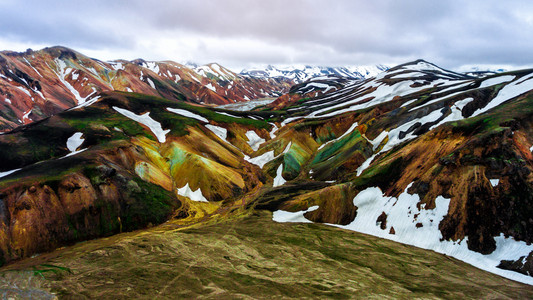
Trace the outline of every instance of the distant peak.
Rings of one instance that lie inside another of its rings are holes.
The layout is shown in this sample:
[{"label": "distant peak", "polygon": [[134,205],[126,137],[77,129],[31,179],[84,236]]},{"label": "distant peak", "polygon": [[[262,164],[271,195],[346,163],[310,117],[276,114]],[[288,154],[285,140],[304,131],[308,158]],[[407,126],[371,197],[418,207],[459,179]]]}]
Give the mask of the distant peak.
[{"label": "distant peak", "polygon": [[140,58],[133,60],[132,59],[131,63],[134,64],[141,66],[145,64],[147,62],[143,59]]},{"label": "distant peak", "polygon": [[49,53],[50,55],[58,57],[60,59],[77,59],[78,55],[81,55],[77,52],[67,47],[61,46],[55,46],[51,47],[48,47],[43,49],[42,51]]}]

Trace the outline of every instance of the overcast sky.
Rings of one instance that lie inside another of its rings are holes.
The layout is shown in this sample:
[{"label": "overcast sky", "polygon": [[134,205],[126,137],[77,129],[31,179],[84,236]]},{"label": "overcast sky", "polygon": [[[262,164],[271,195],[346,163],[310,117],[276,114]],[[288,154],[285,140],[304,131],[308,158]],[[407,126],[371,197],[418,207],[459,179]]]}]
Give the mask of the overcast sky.
[{"label": "overcast sky", "polygon": [[36,49],[56,45],[67,46],[92,57],[107,60],[122,58],[129,60],[142,57],[147,60],[173,60],[178,62],[193,61],[200,63],[218,62],[235,70],[261,64],[302,64],[335,66],[350,65],[397,64],[420,58],[433,62],[443,67],[456,70],[465,65],[499,65],[510,69],[533,65],[533,0],[474,0],[464,1],[441,0],[437,1],[419,0],[178,0],[171,1],[125,0],[48,1],[44,0],[0,0],[0,49],[22,51],[28,48]]}]

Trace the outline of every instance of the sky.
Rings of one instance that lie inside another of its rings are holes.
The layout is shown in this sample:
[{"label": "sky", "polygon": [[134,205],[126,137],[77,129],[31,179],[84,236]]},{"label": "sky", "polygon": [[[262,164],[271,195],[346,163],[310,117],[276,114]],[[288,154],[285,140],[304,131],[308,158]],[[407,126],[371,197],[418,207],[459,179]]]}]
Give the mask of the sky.
[{"label": "sky", "polygon": [[87,0],[83,1],[31,0],[0,0],[0,50],[21,51],[59,45],[69,47],[91,57],[106,60],[120,59],[171,60],[183,63],[189,61],[202,64],[216,62],[235,70],[268,64],[279,65],[303,64],[325,66],[344,66],[385,64],[391,66],[421,58],[451,70],[461,70],[473,67],[514,69],[533,66],[533,0],[441,0],[437,1],[417,0],[171,0]]}]

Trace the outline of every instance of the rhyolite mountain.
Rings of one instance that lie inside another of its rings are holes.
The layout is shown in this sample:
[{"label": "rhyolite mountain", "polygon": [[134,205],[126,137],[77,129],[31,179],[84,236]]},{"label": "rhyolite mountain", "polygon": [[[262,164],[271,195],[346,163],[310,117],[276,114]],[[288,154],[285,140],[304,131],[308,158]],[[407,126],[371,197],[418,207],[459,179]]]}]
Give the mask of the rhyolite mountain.
[{"label": "rhyolite mountain", "polygon": [[367,79],[373,77],[382,72],[387,70],[389,67],[384,65],[366,66],[331,67],[317,66],[311,66],[307,65],[301,66],[292,66],[280,67],[269,65],[262,67],[245,69],[240,72],[240,74],[254,78],[276,78],[290,80],[295,83],[301,83],[313,78],[320,77],[326,77],[330,76],[335,77],[344,77],[354,79]]},{"label": "rhyolite mountain", "polygon": [[0,132],[12,129],[19,125],[39,120],[75,106],[81,105],[97,97],[98,93],[112,90],[135,92],[193,103],[224,104],[266,97],[275,97],[286,91],[294,83],[290,80],[279,78],[257,78],[239,75],[215,63],[191,68],[172,61],[151,62],[140,59],[132,61],[119,60],[106,62],[90,58],[74,50],[58,46],[35,51],[29,50],[22,53],[7,51],[0,52]]},{"label": "rhyolite mountain", "polygon": [[7,263],[77,242],[147,227],[165,222],[174,228],[210,226],[269,211],[275,222],[305,222],[324,223],[443,253],[505,277],[531,284],[533,271],[533,70],[512,71],[479,78],[449,71],[421,60],[395,67],[366,80],[338,77],[319,77],[294,86],[275,101],[250,111],[235,111],[138,93],[106,90],[86,104],[67,110],[0,135],[0,258]]}]

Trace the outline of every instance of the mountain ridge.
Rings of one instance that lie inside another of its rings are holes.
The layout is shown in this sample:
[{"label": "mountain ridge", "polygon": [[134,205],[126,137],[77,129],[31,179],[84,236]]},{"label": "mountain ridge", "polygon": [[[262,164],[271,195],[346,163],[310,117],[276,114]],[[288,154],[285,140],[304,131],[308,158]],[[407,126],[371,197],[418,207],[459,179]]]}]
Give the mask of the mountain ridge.
[{"label": "mountain ridge", "polygon": [[0,135],[0,154],[6,161],[0,168],[0,196],[6,209],[0,220],[0,251],[6,263],[73,242],[140,228],[169,220],[183,226],[228,218],[255,210],[270,210],[276,222],[309,222],[326,223],[454,256],[478,267],[532,285],[533,224],[531,220],[533,157],[533,70],[520,70],[480,78],[452,72],[420,60],[397,66],[366,80],[330,77],[317,78],[293,86],[289,92],[270,104],[247,111],[234,111],[135,93],[111,91],[102,93],[96,100]]}]

